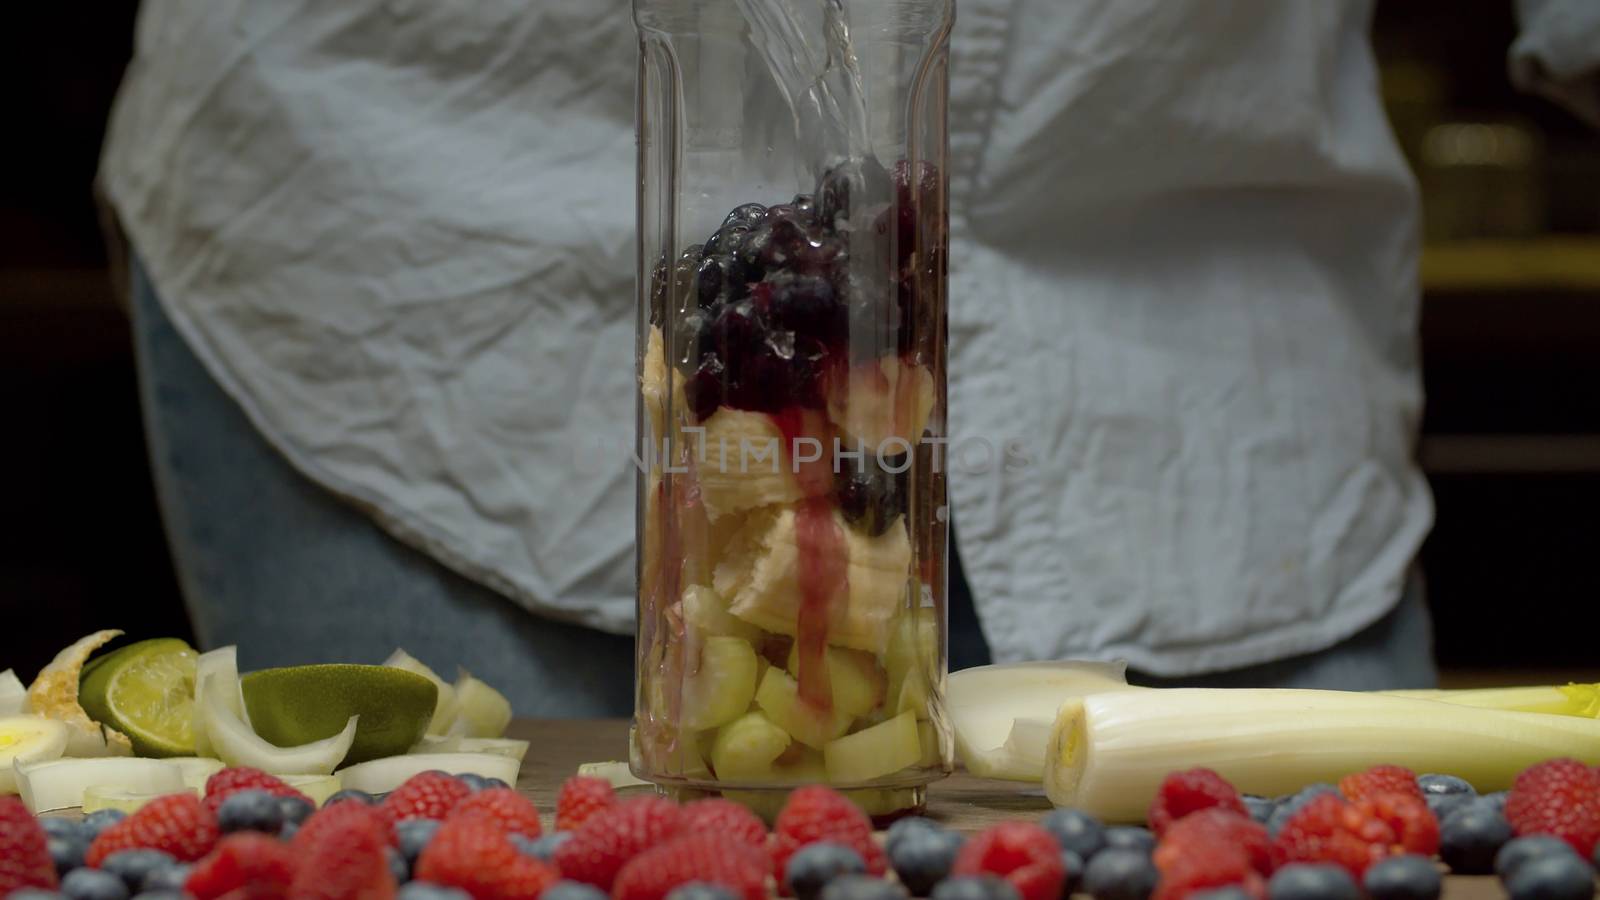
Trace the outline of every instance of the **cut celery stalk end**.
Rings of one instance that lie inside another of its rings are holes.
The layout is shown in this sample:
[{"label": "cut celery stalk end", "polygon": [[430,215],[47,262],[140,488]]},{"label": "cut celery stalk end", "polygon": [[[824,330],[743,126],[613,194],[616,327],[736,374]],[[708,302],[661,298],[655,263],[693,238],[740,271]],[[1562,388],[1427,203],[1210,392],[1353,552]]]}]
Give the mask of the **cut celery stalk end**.
[{"label": "cut celery stalk end", "polygon": [[442,754],[411,754],[368,761],[341,770],[339,774],[344,788],[376,794],[392,791],[410,778],[422,772],[435,770],[455,774],[474,774],[486,778],[497,778],[513,786],[517,784],[520,762],[504,755],[480,753],[446,753]]},{"label": "cut celery stalk end", "polygon": [[945,707],[953,726],[956,753],[971,773],[980,777],[1039,783],[1043,778],[1043,769],[1033,763],[1044,758],[1044,748],[1006,747],[1016,719],[1055,721],[1058,708],[1068,699],[1114,690],[1144,690],[1126,685],[1125,664],[1065,661],[986,666],[951,673],[946,682]]},{"label": "cut celery stalk end", "polygon": [[829,782],[839,784],[855,784],[866,783],[916,765],[922,754],[915,713],[906,711],[887,721],[829,742],[822,751]]},{"label": "cut celery stalk end", "polygon": [[1128,822],[1142,820],[1162,780],[1172,771],[1199,766],[1215,770],[1242,792],[1271,796],[1294,792],[1310,783],[1330,782],[1378,764],[1396,764],[1418,771],[1449,772],[1465,779],[1482,793],[1506,789],[1523,769],[1553,757],[1570,756],[1590,765],[1600,764],[1600,720],[1476,708],[1410,698],[1338,691],[1226,689],[1166,689],[1099,693],[1066,701],[1054,721],[1045,770],[1045,790],[1055,805],[1075,807],[1109,821]]},{"label": "cut celery stalk end", "polygon": [[96,786],[115,786],[125,790],[151,794],[181,793],[186,789],[180,768],[164,760],[118,757],[103,757],[90,759],[62,759],[17,766],[15,770],[18,787],[26,808],[34,814],[82,806],[86,789]]},{"label": "cut celery stalk end", "polygon": [[443,735],[447,733],[456,715],[457,706],[455,687],[446,682],[429,667],[402,649],[397,649],[382,665],[400,669],[420,675],[433,682],[437,690],[435,709],[427,730],[428,735]]},{"label": "cut celery stalk end", "polygon": [[222,674],[213,674],[202,682],[201,697],[202,723],[211,745],[219,757],[230,766],[248,766],[276,775],[329,774],[344,760],[355,740],[359,716],[351,716],[339,735],[291,748],[277,747],[254,733],[234,710],[225,697],[231,694],[242,708],[243,702],[236,683],[232,692],[223,690],[220,680],[226,677]]}]

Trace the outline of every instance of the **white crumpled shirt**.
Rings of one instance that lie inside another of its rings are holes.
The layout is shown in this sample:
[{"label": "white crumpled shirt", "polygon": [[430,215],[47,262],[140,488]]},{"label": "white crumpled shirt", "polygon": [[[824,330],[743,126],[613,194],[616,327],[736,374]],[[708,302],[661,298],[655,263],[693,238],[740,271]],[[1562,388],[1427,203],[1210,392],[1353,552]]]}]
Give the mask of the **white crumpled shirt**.
[{"label": "white crumpled shirt", "polygon": [[[1415,344],[1417,193],[1384,121],[1366,34],[1371,0],[961,0],[952,85],[953,252],[950,389],[953,439],[1019,440],[1033,464],[951,479],[962,552],[996,658],[1117,657],[1164,676],[1241,666],[1329,646],[1389,611],[1432,518],[1428,489],[1412,458],[1421,400]],[[134,60],[112,118],[102,184],[177,327],[265,436],[309,477],[366,508],[395,535],[535,611],[621,633],[633,628],[634,479],[625,456],[600,472],[573,459],[600,432],[627,446],[634,424],[634,36],[628,4],[617,0],[342,0],[338,3],[144,0]]]}]

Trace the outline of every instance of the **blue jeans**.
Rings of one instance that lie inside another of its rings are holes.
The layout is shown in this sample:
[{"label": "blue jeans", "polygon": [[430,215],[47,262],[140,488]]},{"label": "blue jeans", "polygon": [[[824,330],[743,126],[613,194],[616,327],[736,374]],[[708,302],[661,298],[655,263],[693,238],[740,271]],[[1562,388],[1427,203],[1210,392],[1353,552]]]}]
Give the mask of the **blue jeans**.
[{"label": "blue jeans", "polygon": [[[378,662],[401,646],[448,678],[462,665],[507,694],[519,715],[555,717],[624,716],[633,706],[633,640],[533,615],[490,589],[470,581],[388,535],[363,512],[305,478],[265,441],[231,398],[217,385],[164,313],[142,268],[134,260],[131,300],[142,404],[157,491],[191,621],[203,647],[237,644],[243,669],[323,662]],[[1429,625],[1419,583],[1393,613],[1329,651],[1235,671],[1159,683],[1361,688],[1429,687],[1435,682]],[[951,668],[986,664],[990,656],[953,541],[950,556]]]}]

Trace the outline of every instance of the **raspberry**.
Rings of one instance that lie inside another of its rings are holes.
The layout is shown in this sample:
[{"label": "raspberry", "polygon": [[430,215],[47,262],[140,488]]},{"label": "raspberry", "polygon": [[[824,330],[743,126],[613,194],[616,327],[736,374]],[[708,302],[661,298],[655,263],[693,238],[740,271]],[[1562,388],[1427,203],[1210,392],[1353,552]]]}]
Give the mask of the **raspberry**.
[{"label": "raspberry", "polygon": [[1392,829],[1383,821],[1367,814],[1334,794],[1323,794],[1315,797],[1284,823],[1275,839],[1278,857],[1285,862],[1325,862],[1342,866],[1359,882],[1366,869],[1375,862],[1389,855],[1396,839]]},{"label": "raspberry", "polygon": [[1600,840],[1600,772],[1571,759],[1555,759],[1530,767],[1518,776],[1506,803],[1505,814],[1518,835],[1535,834],[1552,834],[1568,842],[1586,859],[1590,858]]},{"label": "raspberry", "polygon": [[166,852],[181,862],[191,862],[201,859],[217,844],[220,834],[215,816],[203,807],[199,798],[192,793],[182,793],[157,798],[100,834],[91,844],[85,858],[86,865],[97,868],[108,855],[127,849],[154,849]]},{"label": "raspberry", "polygon": [[521,835],[530,838],[539,838],[542,832],[538,810],[527,798],[511,788],[492,788],[472,794],[457,804],[449,814],[448,820],[471,815],[486,815],[492,818],[508,833]]},{"label": "raspberry", "polygon": [[1412,795],[1420,800],[1425,798],[1417,783],[1415,773],[1404,767],[1392,765],[1378,765],[1363,772],[1346,776],[1338,783],[1339,790],[1347,800],[1354,802],[1381,793]]},{"label": "raspberry", "polygon": [[615,806],[617,802],[616,795],[610,783],[604,779],[584,776],[575,776],[564,782],[558,794],[555,826],[558,831],[574,831],[597,812]]},{"label": "raspberry", "polygon": [[47,836],[37,821],[20,800],[14,797],[0,796],[0,898],[13,891],[29,887],[53,889],[58,885],[57,873],[47,846]]},{"label": "raspberry", "polygon": [[780,883],[789,857],[802,846],[820,841],[829,841],[848,847],[861,855],[870,874],[881,877],[887,870],[887,860],[881,847],[873,840],[873,824],[862,810],[842,795],[826,786],[812,785],[797,789],[791,793],[775,822],[772,844],[774,871]]},{"label": "raspberry", "polygon": [[693,833],[703,832],[721,835],[726,838],[739,840],[764,851],[767,845],[768,833],[765,823],[745,806],[723,798],[712,798],[692,802],[683,806],[685,832]]},{"label": "raspberry", "polygon": [[951,876],[992,874],[1005,878],[1018,892],[1024,900],[1059,900],[1065,878],[1060,846],[1048,831],[1036,824],[1021,822],[1005,822],[990,828],[968,841],[959,852],[951,869]]},{"label": "raspberry", "polygon": [[414,876],[417,880],[458,888],[467,892],[477,900],[536,900],[540,893],[560,879],[560,874],[549,865],[519,853],[506,832],[487,816],[474,815],[446,821],[423,850],[415,865]]},{"label": "raspberry", "polygon": [[296,900],[393,900],[397,891],[397,884],[386,855],[388,827],[373,817],[346,816],[332,821],[321,830],[316,842],[301,860],[287,896]]},{"label": "raspberry", "polygon": [[1190,814],[1206,808],[1220,807],[1248,817],[1248,812],[1235,788],[1214,771],[1202,767],[1189,770],[1171,773],[1163,780],[1149,813],[1149,825],[1159,837],[1174,822]]},{"label": "raspberry", "polygon": [[1408,853],[1431,857],[1438,851],[1440,842],[1440,828],[1438,820],[1420,795],[1411,793],[1389,793],[1381,792],[1358,799],[1354,804],[1361,812],[1384,822],[1396,836],[1394,852],[1398,854]]},{"label": "raspberry", "polygon": [[444,820],[456,805],[471,794],[471,789],[459,779],[440,771],[426,771],[413,776],[388,795],[379,807],[392,823],[414,818]]},{"label": "raspberry", "polygon": [[245,790],[259,790],[276,797],[295,797],[310,803],[310,798],[278,778],[254,768],[244,767],[233,767],[217,771],[206,780],[204,807],[214,815],[227,797]]},{"label": "raspberry", "polygon": [[1204,855],[1219,846],[1241,850],[1253,870],[1263,876],[1270,876],[1278,862],[1275,847],[1265,827],[1250,819],[1221,808],[1215,807],[1188,815],[1172,825],[1162,839],[1153,857],[1157,867],[1164,869],[1182,857]]},{"label": "raspberry", "polygon": [[223,838],[213,851],[193,867],[183,889],[197,900],[215,900],[235,890],[248,887],[251,900],[278,900],[285,897],[295,874],[296,858],[288,845],[264,834],[254,833],[240,833]]},{"label": "raspberry", "polygon": [[303,823],[292,839],[292,846],[296,853],[302,856],[310,852],[325,833],[344,828],[352,821],[369,823],[377,827],[391,845],[398,845],[398,841],[388,820],[377,808],[358,801],[348,800],[335,803],[316,812]]},{"label": "raspberry", "polygon": [[1266,898],[1265,882],[1245,850],[1222,843],[1211,843],[1190,852],[1157,854],[1157,865],[1161,878],[1151,900],[1181,900],[1191,895],[1218,888],[1236,886],[1252,897]]},{"label": "raspberry", "polygon": [[553,860],[565,878],[590,884],[609,891],[620,870],[633,857],[678,835],[683,830],[683,812],[674,802],[658,797],[641,797],[628,800],[591,816],[556,850]]},{"label": "raspberry", "polygon": [[714,831],[699,831],[670,840],[633,858],[618,872],[613,891],[614,900],[662,900],[676,887],[692,882],[704,882],[722,886],[746,900],[767,900],[766,878],[771,865],[766,852]]}]

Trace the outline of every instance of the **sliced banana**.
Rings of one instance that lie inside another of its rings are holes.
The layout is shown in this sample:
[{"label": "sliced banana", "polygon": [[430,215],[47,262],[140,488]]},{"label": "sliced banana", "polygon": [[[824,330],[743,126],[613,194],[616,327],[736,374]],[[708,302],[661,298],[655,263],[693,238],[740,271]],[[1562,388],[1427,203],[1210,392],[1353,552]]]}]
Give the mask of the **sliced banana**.
[{"label": "sliced banana", "polygon": [[[730,613],[764,630],[795,636],[802,597],[799,581],[799,550],[796,532],[796,513],[791,507],[752,515],[743,530],[732,539],[713,576],[716,593],[730,599]],[[836,512],[833,519],[846,544],[848,595],[842,609],[828,627],[828,643],[879,654],[885,650],[896,614],[904,602],[910,576],[911,548],[903,519],[875,538],[852,530]]]},{"label": "sliced banana", "polygon": [[829,416],[842,432],[842,437],[850,448],[861,446],[870,452],[892,456],[907,453],[922,436],[934,404],[934,381],[931,371],[919,365],[903,363],[899,357],[885,357],[874,363],[866,363],[853,367],[848,378],[838,380],[828,399]]},{"label": "sliced banana", "polygon": [[62,759],[15,766],[17,785],[25,806],[34,814],[81,806],[87,789],[97,786],[115,786],[122,790],[151,794],[173,794],[186,790],[180,768],[163,760],[112,757],[89,759]]},{"label": "sliced banana", "polygon": [[27,700],[26,689],[11,668],[0,673],[0,716],[19,715],[27,711]]},{"label": "sliced banana", "polygon": [[70,727],[61,722],[37,716],[18,715],[0,718],[0,795],[17,794],[14,766],[59,759],[69,744]]},{"label": "sliced banana", "polygon": [[714,523],[722,517],[775,504],[790,503],[801,499],[802,492],[795,475],[784,437],[769,415],[722,407],[704,422],[703,448],[695,445],[701,437],[691,434],[683,436],[696,453],[701,496],[709,519]]}]

